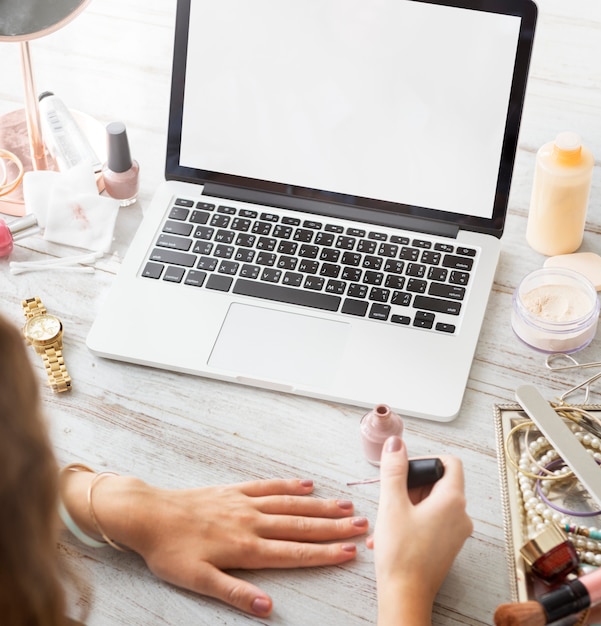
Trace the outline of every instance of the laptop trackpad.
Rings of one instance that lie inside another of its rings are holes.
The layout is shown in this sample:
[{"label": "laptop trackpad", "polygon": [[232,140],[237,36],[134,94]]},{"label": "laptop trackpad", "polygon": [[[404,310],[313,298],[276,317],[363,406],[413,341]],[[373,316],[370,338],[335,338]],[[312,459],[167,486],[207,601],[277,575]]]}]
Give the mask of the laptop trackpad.
[{"label": "laptop trackpad", "polygon": [[350,327],[348,323],[322,319],[306,315],[273,310],[263,307],[234,303],[230,307],[208,362],[213,367],[234,371],[239,378],[279,381],[292,387],[309,385],[318,388],[338,371],[338,365],[344,353]]}]

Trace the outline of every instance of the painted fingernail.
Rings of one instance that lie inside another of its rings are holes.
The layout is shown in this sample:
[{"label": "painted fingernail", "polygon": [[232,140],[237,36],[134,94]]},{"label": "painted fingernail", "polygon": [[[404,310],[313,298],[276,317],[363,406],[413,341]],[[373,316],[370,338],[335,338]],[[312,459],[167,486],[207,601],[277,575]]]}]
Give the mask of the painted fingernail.
[{"label": "painted fingernail", "polygon": [[361,527],[366,526],[368,523],[368,519],[363,517],[357,517],[352,519],[352,523],[354,526]]},{"label": "painted fingernail", "polygon": [[263,614],[269,612],[271,608],[271,604],[269,600],[265,598],[258,597],[253,600],[252,604],[252,608],[253,612]]},{"label": "painted fingernail", "polygon": [[353,508],[353,504],[352,501],[346,500],[339,500],[338,499],[337,504],[341,509],[348,510]]},{"label": "painted fingernail", "polygon": [[301,486],[306,487],[312,487],[314,483],[313,480],[309,479],[305,479],[300,481]]},{"label": "painted fingernail", "polygon": [[356,550],[356,545],[352,543],[348,543],[346,544],[342,544],[341,549],[346,552],[355,552]]},{"label": "painted fingernail", "polygon": [[390,436],[386,441],[385,448],[386,452],[396,452],[401,449],[402,441],[400,437],[396,436]]}]

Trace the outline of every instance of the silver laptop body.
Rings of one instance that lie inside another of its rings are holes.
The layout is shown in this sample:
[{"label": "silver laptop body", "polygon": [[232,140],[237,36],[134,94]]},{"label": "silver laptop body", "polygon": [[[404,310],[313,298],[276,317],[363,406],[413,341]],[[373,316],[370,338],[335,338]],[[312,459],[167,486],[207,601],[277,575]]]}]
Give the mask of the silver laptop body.
[{"label": "silver laptop body", "polygon": [[537,7],[529,0],[193,0],[178,0],[165,182],[161,183],[86,340],[91,351],[104,357],[365,407],[385,402],[401,414],[441,421],[453,420],[460,409],[499,256],[534,33]]}]

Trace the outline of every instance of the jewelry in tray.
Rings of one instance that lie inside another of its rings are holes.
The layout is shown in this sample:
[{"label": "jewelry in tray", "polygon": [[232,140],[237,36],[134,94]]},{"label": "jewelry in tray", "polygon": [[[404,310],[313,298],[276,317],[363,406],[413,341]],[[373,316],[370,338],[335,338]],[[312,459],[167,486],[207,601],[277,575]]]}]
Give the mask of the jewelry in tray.
[{"label": "jewelry in tray", "polygon": [[[509,542],[514,600],[532,600],[539,592],[565,580],[569,576],[579,575],[601,565],[601,511],[599,506],[535,424],[516,406],[496,406],[497,434],[504,501],[506,535]],[[583,454],[589,454],[601,466],[601,407],[587,407],[551,403],[552,407],[574,433],[583,447]]]}]

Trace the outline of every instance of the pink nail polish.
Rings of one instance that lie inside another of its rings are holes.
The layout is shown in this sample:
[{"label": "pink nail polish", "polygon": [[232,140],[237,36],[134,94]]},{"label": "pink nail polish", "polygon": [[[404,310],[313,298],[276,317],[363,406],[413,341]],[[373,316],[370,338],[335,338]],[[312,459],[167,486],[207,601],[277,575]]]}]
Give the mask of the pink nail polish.
[{"label": "pink nail polish", "polygon": [[387,438],[393,435],[402,436],[403,430],[403,424],[402,419],[385,404],[381,404],[376,406],[369,412],[364,415],[360,424],[360,432],[364,453],[368,461],[374,465],[379,466],[383,445]]},{"label": "pink nail polish", "polygon": [[14,242],[36,233],[40,231],[35,215],[29,214],[25,216],[7,223],[0,218],[0,259],[9,256],[14,247]]},{"label": "pink nail polish", "polygon": [[352,543],[348,543],[346,544],[342,544],[341,549],[346,552],[355,552],[356,550],[356,545]]},{"label": "pink nail polish", "polygon": [[352,523],[354,526],[361,527],[368,525],[368,521],[367,518],[361,517],[357,518],[353,518]]},{"label": "pink nail polish", "polygon": [[337,503],[340,508],[346,510],[352,509],[353,505],[352,501],[346,500],[338,500]]},{"label": "pink nail polish", "polygon": [[255,613],[264,614],[271,610],[271,603],[269,599],[263,598],[258,597],[253,600],[252,605],[252,609]]},{"label": "pink nail polish", "polygon": [[309,479],[304,479],[300,481],[300,482],[303,487],[312,487],[314,483],[313,480]]},{"label": "pink nail polish", "polygon": [[138,162],[132,159],[125,125],[121,122],[112,122],[106,126],[107,136],[107,161],[103,166],[102,172],[106,191],[109,196],[120,201],[121,206],[129,206],[136,202],[139,186],[139,167]]}]

